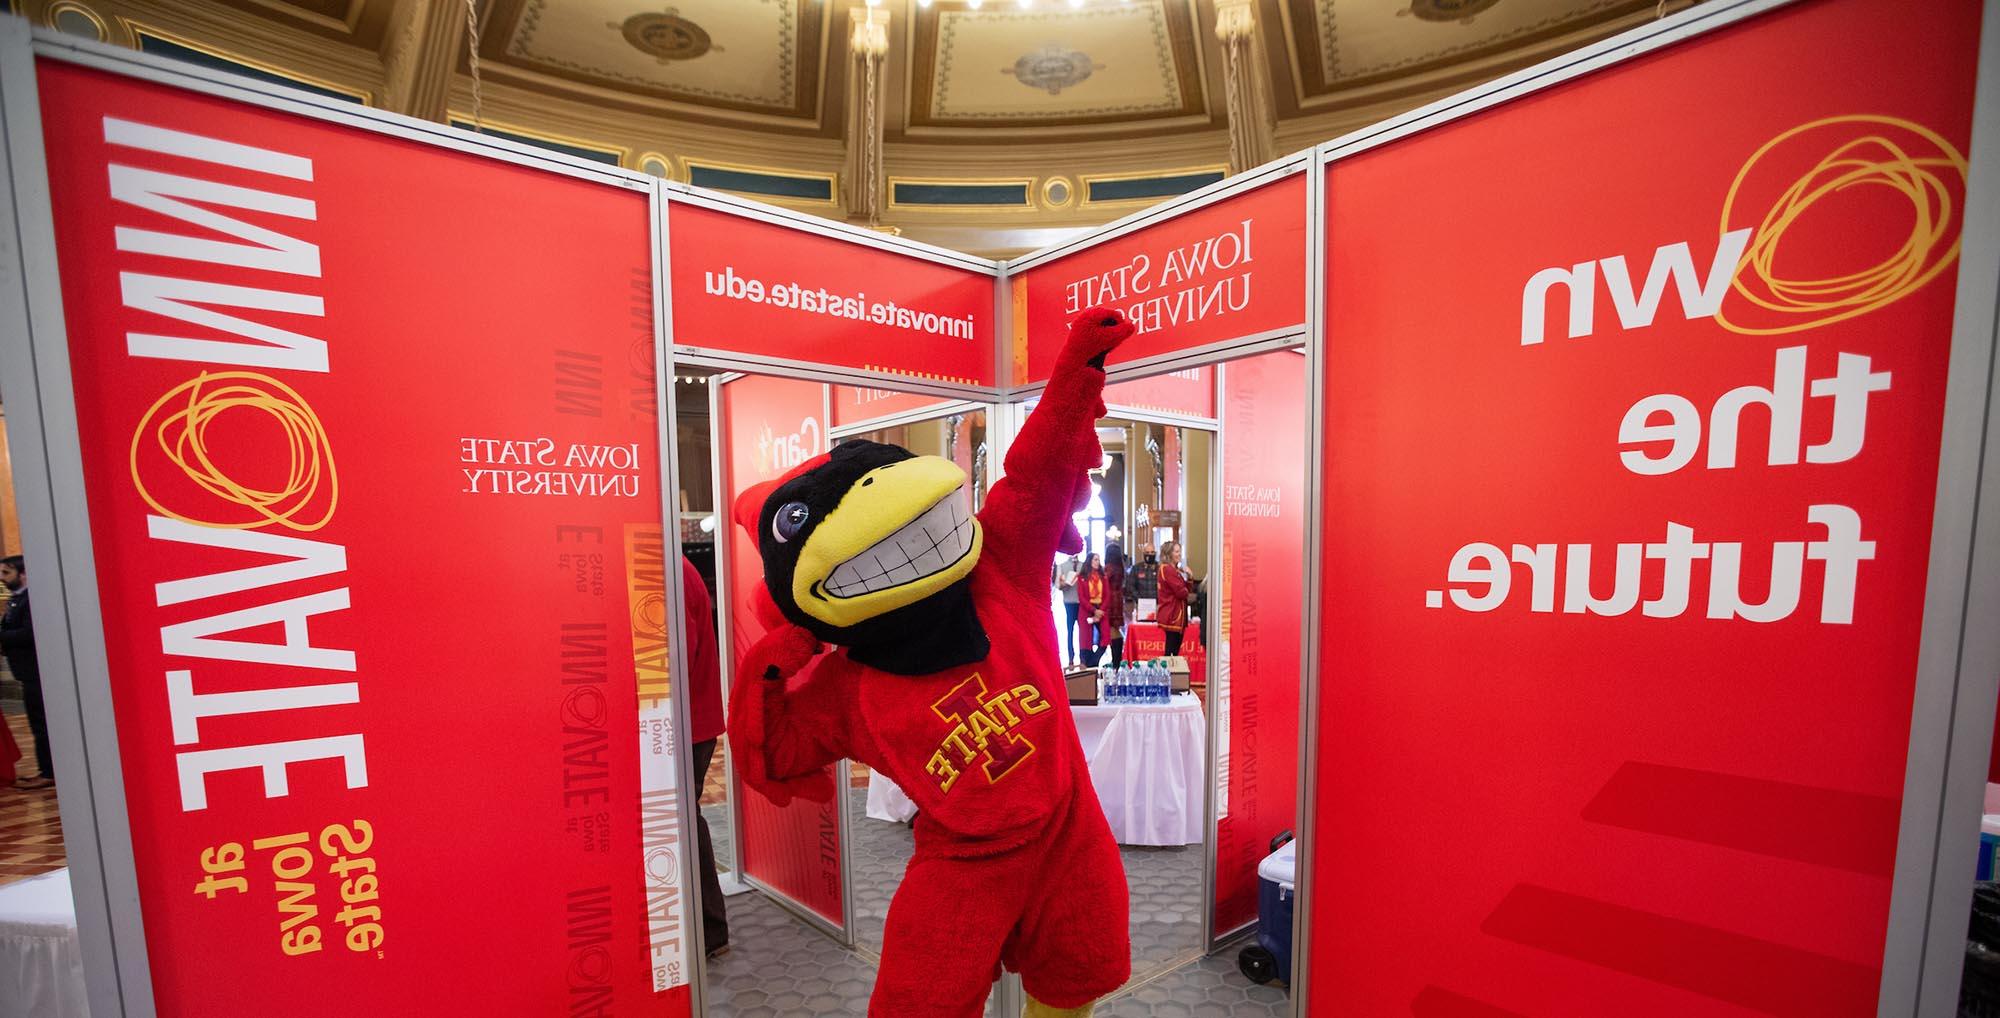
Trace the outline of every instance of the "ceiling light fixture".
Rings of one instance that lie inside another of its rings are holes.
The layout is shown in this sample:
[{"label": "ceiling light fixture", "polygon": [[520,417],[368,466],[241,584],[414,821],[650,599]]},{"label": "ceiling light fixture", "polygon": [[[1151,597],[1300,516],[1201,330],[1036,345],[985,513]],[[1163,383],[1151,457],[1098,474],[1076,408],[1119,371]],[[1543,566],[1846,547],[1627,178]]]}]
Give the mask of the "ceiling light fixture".
[{"label": "ceiling light fixture", "polygon": [[967,0],[967,5],[969,9],[976,10],[980,9],[983,5],[983,0]]},{"label": "ceiling light fixture", "polygon": [[1079,9],[1084,6],[1085,0],[1068,0],[1069,7],[1073,9]]}]

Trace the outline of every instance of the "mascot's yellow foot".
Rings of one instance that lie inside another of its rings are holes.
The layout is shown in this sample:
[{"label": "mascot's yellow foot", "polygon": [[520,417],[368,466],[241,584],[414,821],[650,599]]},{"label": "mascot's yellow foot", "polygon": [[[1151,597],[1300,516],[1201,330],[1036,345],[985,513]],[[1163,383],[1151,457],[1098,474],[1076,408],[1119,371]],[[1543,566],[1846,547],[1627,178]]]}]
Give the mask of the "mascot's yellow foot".
[{"label": "mascot's yellow foot", "polygon": [[1022,1018],[1088,1018],[1092,1015],[1094,1004],[1088,1003],[1080,1007],[1071,1009],[1058,1009],[1043,1003],[1029,996]]}]

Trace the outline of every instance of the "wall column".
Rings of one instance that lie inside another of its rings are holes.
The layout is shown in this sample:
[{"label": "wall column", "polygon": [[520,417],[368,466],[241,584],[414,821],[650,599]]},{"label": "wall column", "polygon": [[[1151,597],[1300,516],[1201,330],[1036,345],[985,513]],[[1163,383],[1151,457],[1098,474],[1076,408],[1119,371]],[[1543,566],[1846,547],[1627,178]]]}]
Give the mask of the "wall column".
[{"label": "wall column", "polygon": [[853,98],[849,105],[847,126],[846,195],[849,220],[879,227],[885,204],[886,185],[882,167],[883,130],[887,85],[882,67],[889,48],[889,12],[886,7],[861,6],[853,8],[848,65],[848,95]]},{"label": "wall column", "polygon": [[1239,173],[1275,158],[1275,115],[1261,27],[1255,16],[1254,0],[1216,0],[1216,32],[1222,51],[1226,106],[1230,145],[1230,173]]},{"label": "wall column", "polygon": [[392,14],[381,52],[386,76],[381,108],[436,122],[445,122],[452,74],[467,43],[466,9],[462,0],[399,0]]}]

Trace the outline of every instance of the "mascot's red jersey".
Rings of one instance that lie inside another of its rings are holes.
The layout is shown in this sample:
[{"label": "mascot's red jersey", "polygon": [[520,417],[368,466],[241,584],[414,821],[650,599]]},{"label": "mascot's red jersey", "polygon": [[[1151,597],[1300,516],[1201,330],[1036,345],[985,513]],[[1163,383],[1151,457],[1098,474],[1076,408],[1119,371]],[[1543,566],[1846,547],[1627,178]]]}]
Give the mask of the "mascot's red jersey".
[{"label": "mascot's red jersey", "polygon": [[[1078,317],[1046,390],[1007,454],[1005,472],[975,519],[966,507],[964,472],[948,461],[870,442],[847,442],[779,480],[752,488],[736,503],[735,519],[755,536],[765,564],[765,611],[783,622],[746,654],[733,695],[729,729],[740,774],[776,801],[832,795],[822,768],[840,757],[858,759],[892,778],[918,806],[915,853],[891,906],[871,1016],[977,1016],[1001,963],[1021,973],[1033,1014],[1082,1014],[1129,977],[1128,893],[1120,858],[1094,792],[1069,709],[1049,602],[1047,575],[1057,552],[1078,549],[1071,518],[1091,490],[1088,472],[1102,463],[1094,422],[1103,414],[1103,357],[1133,330],[1121,314],[1099,309]],[[841,649],[816,659],[824,642]]]}]

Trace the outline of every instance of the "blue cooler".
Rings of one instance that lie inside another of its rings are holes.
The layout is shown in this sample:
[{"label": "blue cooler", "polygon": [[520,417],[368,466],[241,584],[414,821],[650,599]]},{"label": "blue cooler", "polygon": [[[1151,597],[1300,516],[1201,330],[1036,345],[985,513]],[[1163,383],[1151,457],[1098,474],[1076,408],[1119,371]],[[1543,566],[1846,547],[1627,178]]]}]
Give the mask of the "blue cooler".
[{"label": "blue cooler", "polygon": [[1256,983],[1288,980],[1290,974],[1295,896],[1296,842],[1288,833],[1280,835],[1284,842],[1258,865],[1259,887],[1258,920],[1255,945],[1245,947],[1239,954],[1239,968],[1247,978]]}]

